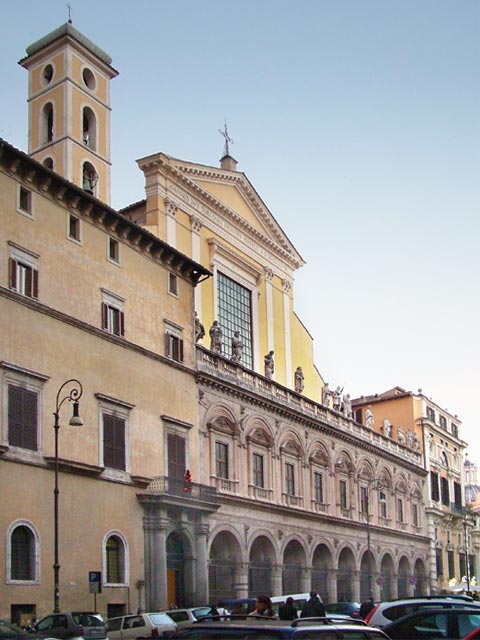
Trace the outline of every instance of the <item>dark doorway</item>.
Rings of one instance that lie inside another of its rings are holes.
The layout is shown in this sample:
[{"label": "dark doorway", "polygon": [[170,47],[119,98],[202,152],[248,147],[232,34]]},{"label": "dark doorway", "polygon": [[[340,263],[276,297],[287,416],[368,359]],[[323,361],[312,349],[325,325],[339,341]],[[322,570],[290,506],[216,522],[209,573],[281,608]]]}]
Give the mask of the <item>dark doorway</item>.
[{"label": "dark doorway", "polygon": [[167,540],[167,545],[168,602],[173,603],[178,607],[184,607],[188,605],[185,594],[185,554],[182,539],[175,532],[170,534]]}]

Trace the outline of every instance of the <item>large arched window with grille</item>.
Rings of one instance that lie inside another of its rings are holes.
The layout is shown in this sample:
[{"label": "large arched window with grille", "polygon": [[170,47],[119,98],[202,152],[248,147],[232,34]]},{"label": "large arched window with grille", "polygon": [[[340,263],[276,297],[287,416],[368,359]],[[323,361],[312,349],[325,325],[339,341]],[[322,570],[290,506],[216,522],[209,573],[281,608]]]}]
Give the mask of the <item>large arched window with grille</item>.
[{"label": "large arched window with grille", "polygon": [[8,555],[7,558],[7,582],[38,582],[39,578],[39,564],[38,537],[33,527],[26,522],[18,521],[10,526],[7,532]]},{"label": "large arched window with grille", "polygon": [[128,584],[127,571],[127,547],[126,542],[122,535],[118,532],[110,532],[106,537],[104,545],[104,572],[106,584]]}]

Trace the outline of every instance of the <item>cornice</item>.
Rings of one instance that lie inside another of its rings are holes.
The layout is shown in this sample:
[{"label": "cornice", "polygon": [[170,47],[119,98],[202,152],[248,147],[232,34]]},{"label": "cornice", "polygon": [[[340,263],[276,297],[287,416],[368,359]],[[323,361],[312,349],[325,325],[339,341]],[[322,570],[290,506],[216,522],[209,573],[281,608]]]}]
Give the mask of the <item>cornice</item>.
[{"label": "cornice", "polygon": [[114,344],[119,347],[138,353],[148,358],[152,359],[189,374],[193,375],[195,371],[187,366],[127,340],[123,337],[119,337],[109,333],[104,330],[89,324],[65,313],[47,306],[36,300],[20,294],[4,287],[0,286],[0,296],[29,308],[33,311],[43,314],[63,323],[71,325],[77,329],[93,335],[100,339]]},{"label": "cornice", "polygon": [[29,156],[0,139],[0,165],[13,179],[23,181],[29,189],[35,189],[43,196],[63,205],[67,210],[87,220],[96,226],[102,227],[104,232],[117,236],[120,241],[128,244],[132,248],[191,282],[194,287],[201,278],[211,276],[211,272],[149,232],[67,180],[45,167]]}]

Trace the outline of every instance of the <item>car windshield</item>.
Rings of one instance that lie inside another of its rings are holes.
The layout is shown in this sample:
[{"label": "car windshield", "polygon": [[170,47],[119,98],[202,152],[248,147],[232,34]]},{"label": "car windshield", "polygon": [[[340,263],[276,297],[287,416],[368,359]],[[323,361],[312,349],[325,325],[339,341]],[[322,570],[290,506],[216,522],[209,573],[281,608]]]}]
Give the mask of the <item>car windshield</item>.
[{"label": "car windshield", "polygon": [[25,632],[21,628],[14,624],[4,621],[0,621],[0,636],[10,636],[13,634],[24,634]]}]

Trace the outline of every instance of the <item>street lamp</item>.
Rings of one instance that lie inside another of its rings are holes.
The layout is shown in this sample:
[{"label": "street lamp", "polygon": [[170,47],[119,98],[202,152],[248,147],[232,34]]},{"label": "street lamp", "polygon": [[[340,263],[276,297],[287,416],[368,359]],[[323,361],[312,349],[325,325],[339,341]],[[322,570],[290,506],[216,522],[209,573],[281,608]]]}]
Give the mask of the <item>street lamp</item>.
[{"label": "street lamp", "polygon": [[[83,426],[83,421],[79,415],[79,400],[83,392],[83,388],[80,382],[75,379],[69,379],[62,384],[57,393],[56,400],[56,409],[54,413],[55,451],[55,462],[54,469],[55,473],[54,490],[54,563],[53,567],[54,573],[54,613],[60,612],[59,601],[60,597],[59,584],[59,575],[60,571],[59,556],[59,534],[58,529],[59,513],[59,499],[58,476],[59,467],[58,446],[59,418],[59,412],[62,405],[66,400],[73,402],[73,414],[69,422],[70,426]],[[71,388],[61,400],[60,396],[67,385],[71,385]]]},{"label": "street lamp", "polygon": [[467,593],[470,594],[470,574],[468,546],[468,539],[467,518],[467,514],[465,514],[464,519],[464,528],[465,560],[465,568],[466,574],[465,574],[467,586]]}]

